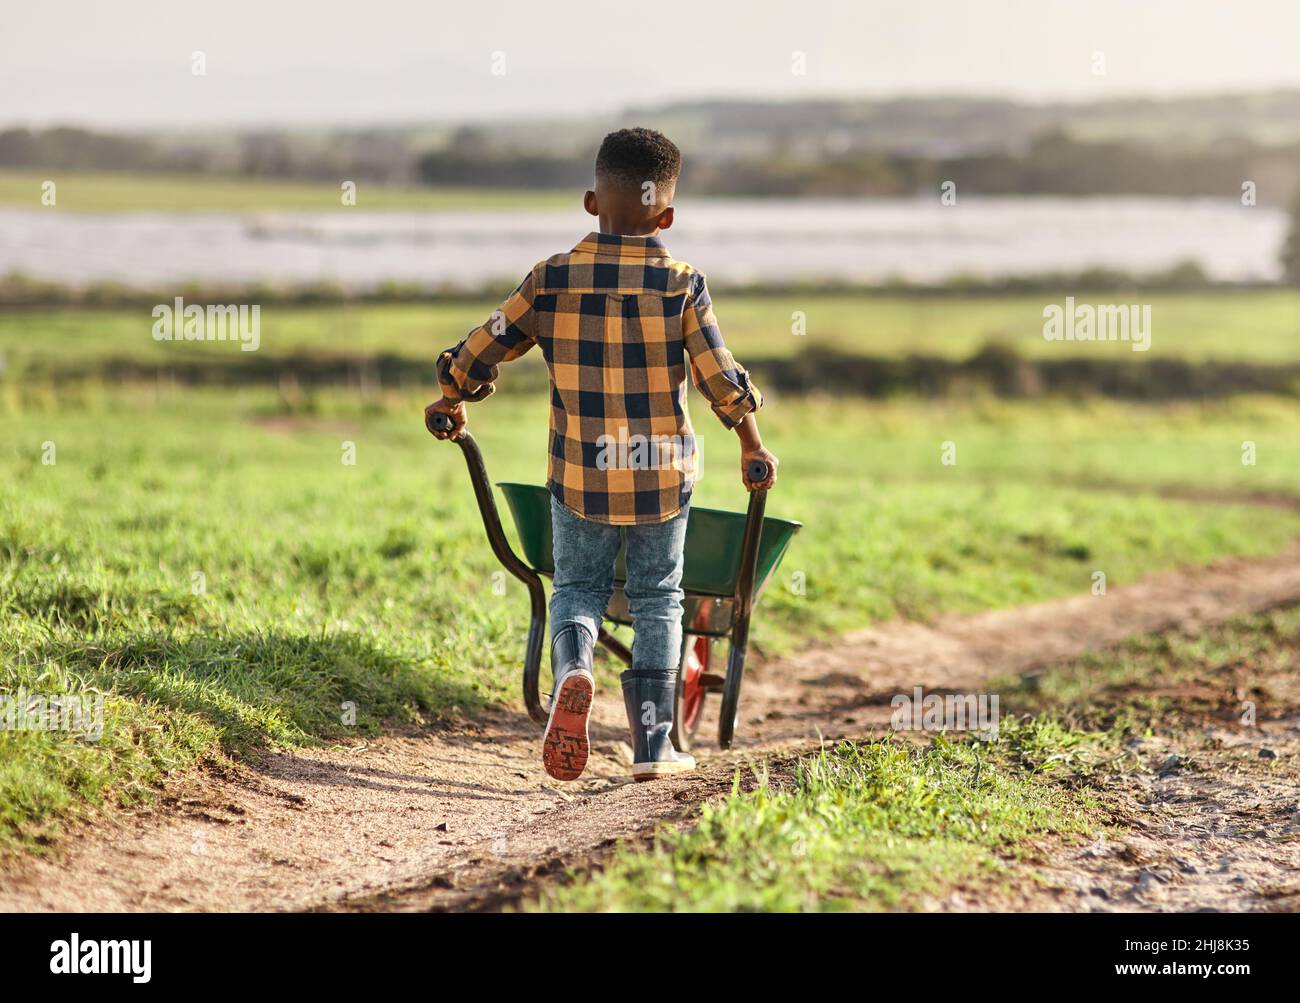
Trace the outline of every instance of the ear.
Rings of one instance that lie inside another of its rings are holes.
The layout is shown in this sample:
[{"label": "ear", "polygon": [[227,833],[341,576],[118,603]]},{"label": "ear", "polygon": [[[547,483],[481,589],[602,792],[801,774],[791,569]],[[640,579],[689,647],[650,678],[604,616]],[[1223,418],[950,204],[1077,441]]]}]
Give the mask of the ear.
[{"label": "ear", "polygon": [[587,213],[593,216],[599,216],[599,209],[596,194],[593,190],[587,190],[584,195],[583,201],[583,205]]},{"label": "ear", "polygon": [[666,230],[670,228],[674,221],[674,207],[669,206],[657,217],[657,225],[659,230]]}]

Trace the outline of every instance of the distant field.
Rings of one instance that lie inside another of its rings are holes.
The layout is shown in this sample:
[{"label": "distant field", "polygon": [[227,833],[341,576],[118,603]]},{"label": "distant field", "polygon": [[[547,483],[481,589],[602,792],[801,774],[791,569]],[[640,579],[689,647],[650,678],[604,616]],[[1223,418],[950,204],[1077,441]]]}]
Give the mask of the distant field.
[{"label": "distant field", "polygon": [[[173,174],[148,175],[124,173],[60,171],[43,172],[0,169],[0,205],[40,207],[43,182],[55,180],[59,207],[81,212],[210,212],[270,210],[327,210],[340,206],[340,183],[285,182],[265,179]],[[360,183],[357,190],[357,207],[374,210],[503,209],[555,208],[571,204],[575,196],[566,192],[454,188],[386,187]]]},{"label": "distant field", "polygon": [[[811,349],[896,358],[916,354],[962,359],[991,343],[1007,345],[1032,358],[1090,358],[1143,364],[1166,358],[1287,363],[1300,362],[1300,291],[1263,291],[1151,295],[1154,334],[1150,352],[1134,353],[1126,343],[1049,343],[1042,338],[1042,308],[1048,300],[1044,296],[944,297],[885,295],[717,295],[716,311],[729,344],[739,359],[785,358]],[[431,304],[302,307],[268,304],[261,308],[261,356],[374,357],[385,353],[415,363],[426,362],[491,314],[495,301]],[[92,311],[26,310],[0,313],[0,349],[11,368],[60,363],[90,370],[102,359],[127,359],[164,368],[203,358],[224,366],[241,354],[228,344],[160,343],[150,337],[153,320],[147,307]],[[792,315],[798,310],[806,317],[807,333],[801,337],[791,333]],[[539,360],[527,359],[520,364],[525,372]]]},{"label": "distant field", "polygon": [[[1141,361],[1172,357],[1194,360],[1229,359],[1264,361],[1300,361],[1300,290],[1211,292],[1135,293],[1118,290],[1111,294],[1076,295],[1078,303],[1138,303],[1151,305],[1152,335],[1150,351],[1138,354],[1123,342],[1087,343],[1050,342],[1043,339],[1044,309],[1050,303],[1062,304],[1072,290],[1062,288],[1058,294],[1000,295],[993,296],[849,295],[717,296],[716,309],[725,333],[747,349],[769,355],[790,353],[802,347],[832,348],[844,352],[891,356],[922,353],[964,359],[990,343],[1010,345],[1023,355],[1034,357],[1080,356]],[[796,310],[806,317],[806,334],[801,339],[790,332]]]}]

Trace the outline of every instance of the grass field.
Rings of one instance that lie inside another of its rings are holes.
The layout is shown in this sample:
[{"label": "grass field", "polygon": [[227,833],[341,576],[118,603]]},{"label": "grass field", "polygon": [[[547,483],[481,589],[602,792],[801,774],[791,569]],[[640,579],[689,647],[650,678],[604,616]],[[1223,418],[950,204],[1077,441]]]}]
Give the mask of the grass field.
[{"label": "grass field", "polygon": [[[432,359],[492,313],[495,300],[291,306],[267,291],[256,354],[227,343],[155,342],[150,307],[0,312],[0,693],[103,695],[103,738],[0,728],[0,855],[42,849],[89,806],[150,801],[168,776],[206,762],[250,761],[266,746],[300,746],[477,714],[494,703],[519,709],[518,667],[528,620],[525,592],[490,556],[458,449],[430,440],[421,423]],[[960,383],[945,398],[795,395],[770,387],[761,425],[783,468],[768,511],[806,524],[757,610],[752,646],[760,658],[889,618],[926,619],[1086,593],[1099,571],[1114,588],[1161,570],[1278,551],[1300,535],[1300,486],[1300,390],[1145,406],[1094,397],[1002,399]],[[1106,831],[1106,790],[1132,736],[1179,723],[1188,710],[1221,715],[1225,673],[1263,664],[1293,676],[1300,613],[1283,610],[1195,638],[1161,634],[998,686],[1013,713],[994,738],[844,743],[752,775],[693,824],[616,851],[601,870],[550,886],[524,908],[544,910],[828,910],[926,907],[956,888],[990,891],[1025,874],[1025,850],[1048,840],[1080,841]],[[774,371],[810,351],[842,356],[966,360],[992,345],[1034,360],[1292,366],[1299,362],[1300,290],[1137,293],[1122,289],[1083,300],[1152,305],[1152,350],[1135,354],[1126,343],[1058,344],[1042,339],[1043,307],[1075,292],[1056,295],[717,294],[719,321],[736,356]],[[71,173],[57,176],[60,206],[76,211],[242,212],[334,209],[335,185]],[[542,482],[547,420],[544,365],[537,351],[503,372],[502,393],[470,414],[494,479]],[[358,205],[370,210],[556,208],[572,201],[564,193],[362,188]],[[705,461],[696,504],[741,509],[734,441],[693,398]],[[0,170],[0,205],[39,206],[40,175]],[[1263,713],[1290,713],[1289,690],[1251,692]],[[601,687],[612,692],[617,666],[601,653]],[[190,302],[213,302],[201,289],[175,289]]]},{"label": "grass field", "polygon": [[[62,814],[104,797],[125,802],[148,796],[159,776],[211,756],[243,756],[268,743],[301,743],[512,702],[527,613],[522,588],[510,578],[498,596],[495,563],[484,543],[458,450],[428,439],[419,416],[427,391],[410,380],[329,387],[299,376],[305,359],[328,354],[365,365],[390,353],[425,363],[485,315],[490,303],[265,310],[260,363],[284,362],[281,382],[194,389],[166,379],[167,368],[189,362],[200,372],[251,364],[232,344],[155,343],[147,311],[9,312],[0,323],[0,663],[6,689],[107,694],[105,738],[96,744],[53,734],[0,733],[2,840],[31,846]],[[1204,495],[1300,494],[1300,409],[1287,397],[1239,397],[1212,403],[1135,406],[1107,400],[1002,400],[975,395],[933,400],[770,396],[761,424],[784,467],[769,510],[807,524],[763,600],[754,644],[769,653],[881,619],[1000,607],[1088,590],[1096,570],[1118,585],[1158,569],[1280,549],[1300,528],[1300,516],[1274,507],[1205,503]],[[937,351],[963,352],[1032,303],[817,298],[808,305],[809,336],[795,339],[782,319],[797,300],[735,297],[722,313],[739,357],[787,357],[819,339],[856,338],[863,351],[904,353],[926,336]],[[506,369],[501,394],[471,414],[495,479],[542,481],[547,408],[539,356]],[[1280,359],[1290,294],[1211,298],[1218,307],[1181,300],[1188,318],[1204,311],[1202,350],[1211,355],[1245,350]],[[705,460],[697,503],[735,509],[743,504],[732,440],[695,401]],[[163,378],[119,387],[104,378],[109,362],[126,358],[158,366]],[[1253,342],[1238,333],[1253,323],[1270,332]],[[78,366],[82,379],[57,378],[60,366]],[[1248,441],[1256,463],[1241,462]]]},{"label": "grass field", "polygon": [[[865,295],[718,296],[717,310],[728,343],[741,360],[787,358],[810,349],[895,358],[915,353],[962,360],[990,343],[1008,345],[1026,357],[1115,359],[1141,365],[1168,358],[1295,363],[1300,335],[1300,291],[1255,291],[1194,294],[1151,294],[1154,333],[1150,352],[1134,353],[1122,342],[1083,344],[1048,342],[1042,338],[1042,310],[1048,299],[1040,296],[956,297]],[[385,354],[422,364],[492,314],[495,302],[307,307],[268,304],[261,309],[261,346],[256,355],[264,357],[362,358]],[[0,314],[0,349],[10,369],[22,371],[65,364],[92,370],[97,362],[118,358],[163,367],[196,358],[227,364],[243,361],[228,343],[159,343],[150,337],[154,319],[147,307],[88,311],[26,310]],[[524,358],[514,369],[543,380],[539,359]],[[791,315],[802,310],[807,318],[807,334],[799,338],[791,333]],[[208,302],[186,293],[187,302]]]},{"label": "grass field", "polygon": [[1249,700],[1256,721],[1285,720],[1295,713],[1300,664],[1300,607],[1292,607],[1244,617],[1217,629],[1194,635],[1173,632],[1136,637],[1116,651],[1093,653],[1044,673],[1029,685],[1021,680],[1003,680],[998,688],[1011,695],[1020,710],[1040,714],[1052,712],[1075,728],[1120,730],[1129,734],[1179,727],[1179,713],[1195,712],[1204,724],[1240,721],[1245,700]]},{"label": "grass field", "polygon": [[[277,210],[293,211],[334,209],[340,206],[340,184],[216,176],[65,171],[42,172],[0,169],[0,205],[40,208],[43,182],[55,180],[59,207],[78,212],[223,212]],[[359,184],[356,207],[371,210],[507,209],[554,208],[573,204],[574,195],[563,192],[459,188],[388,187]]]},{"label": "grass field", "polygon": [[[6,684],[36,692],[105,691],[109,726],[97,745],[57,735],[1,734],[0,791],[9,839],[32,840],[45,823],[86,800],[143,798],[160,774],[213,755],[243,755],[267,742],[298,743],[517,700],[514,678],[526,623],[525,595],[511,578],[499,596],[458,451],[423,432],[417,394],[318,392],[292,404],[272,391],[120,390],[97,384],[34,391],[12,380],[3,384],[4,441],[0,448],[0,652]],[[1214,410],[1027,404],[773,400],[765,416],[767,438],[785,463],[768,511],[807,523],[757,617],[755,644],[770,651],[882,618],[997,607],[1086,590],[1098,569],[1115,585],[1176,564],[1199,564],[1225,554],[1274,552],[1300,530],[1300,517],[1284,511],[1160,498],[1140,486],[1152,479],[1246,491],[1260,487],[1299,492],[1295,409],[1281,402],[1245,400]],[[472,414],[494,478],[541,481],[546,422],[544,397],[504,393]],[[706,445],[700,504],[740,507],[734,443],[697,408]],[[1242,467],[1238,439],[1247,430],[1259,440],[1260,466]],[[941,463],[943,441],[957,442],[956,466]],[[790,588],[795,571],[807,576],[804,595]],[[355,704],[356,725],[343,723],[347,702]]]},{"label": "grass field", "polygon": [[[725,329],[755,353],[778,356],[812,346],[854,354],[897,356],[913,354],[965,359],[989,344],[1007,345],[1028,358],[1073,355],[1141,361],[1172,357],[1198,361],[1233,358],[1265,362],[1296,361],[1300,326],[1300,290],[1159,293],[1116,290],[1110,295],[1084,295],[1063,288],[1055,294],[967,296],[795,294],[769,297],[718,296],[717,311]],[[1050,342],[1043,338],[1044,308],[1049,304],[1063,304],[1066,295],[1075,295],[1079,303],[1138,303],[1151,305],[1152,338],[1150,351],[1138,354],[1125,342],[1070,343]],[[806,317],[806,334],[799,338],[791,335],[792,316],[797,310]]]}]

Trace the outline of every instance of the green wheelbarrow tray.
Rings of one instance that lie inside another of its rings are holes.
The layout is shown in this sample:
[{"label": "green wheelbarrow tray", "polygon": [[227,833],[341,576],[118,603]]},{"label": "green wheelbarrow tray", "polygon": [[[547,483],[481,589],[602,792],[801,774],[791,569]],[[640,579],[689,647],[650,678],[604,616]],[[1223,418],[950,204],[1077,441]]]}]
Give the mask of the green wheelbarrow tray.
[{"label": "green wheelbarrow tray", "polygon": [[[766,490],[751,490],[746,513],[692,507],[688,521],[682,586],[684,593],[683,643],[672,737],[679,750],[689,749],[707,693],[721,692],[718,739],[721,748],[728,748],[733,738],[746,654],[751,610],[765,584],[771,579],[800,524],[792,521],[765,517]],[[524,557],[516,554],[505,534],[480,449],[468,431],[453,440],[462,449],[489,542],[501,565],[528,587],[531,615],[523,672],[523,694],[528,713],[538,724],[546,723],[548,709],[541,701],[539,679],[548,608],[541,577],[553,575],[549,490],[537,485],[506,483],[500,485],[515,520]],[[632,623],[623,587],[625,576],[623,554],[619,555],[614,590],[605,617],[618,625]],[[730,642],[725,676],[712,673],[712,641],[725,636]],[[631,651],[602,626],[597,640],[624,663],[631,665]],[[450,431],[450,420],[435,413],[425,420],[431,430]],[[766,465],[759,463],[748,472],[752,484],[767,479]]]},{"label": "green wheelbarrow tray", "polygon": [[[745,537],[746,514],[692,505],[687,525],[682,588],[689,598],[718,600],[713,606],[727,610],[725,618],[714,615],[700,633],[716,637],[728,634]],[[538,573],[550,577],[554,572],[550,491],[543,486],[498,481],[513,516],[526,562]],[[765,515],[756,556],[753,597],[756,602],[802,524]],[[607,617],[617,624],[632,624],[622,593],[626,577],[624,552],[620,551],[615,573],[615,590]],[[688,625],[697,618],[685,617]]]}]

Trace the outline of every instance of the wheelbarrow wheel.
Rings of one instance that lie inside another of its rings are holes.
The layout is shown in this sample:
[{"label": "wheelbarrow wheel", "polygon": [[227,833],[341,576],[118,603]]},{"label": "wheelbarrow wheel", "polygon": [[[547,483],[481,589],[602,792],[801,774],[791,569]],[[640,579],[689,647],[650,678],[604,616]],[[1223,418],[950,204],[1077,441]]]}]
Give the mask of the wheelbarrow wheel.
[{"label": "wheelbarrow wheel", "polygon": [[[678,751],[689,751],[703,716],[703,707],[707,691],[704,677],[709,671],[712,639],[705,635],[686,632],[684,636],[682,657],[677,680],[673,727],[671,738]],[[697,630],[708,629],[708,608],[703,606],[690,626]]]}]

